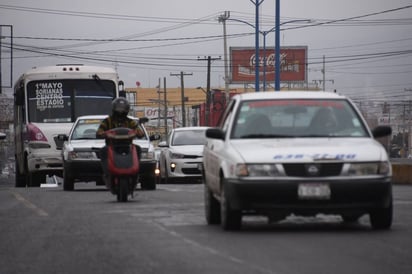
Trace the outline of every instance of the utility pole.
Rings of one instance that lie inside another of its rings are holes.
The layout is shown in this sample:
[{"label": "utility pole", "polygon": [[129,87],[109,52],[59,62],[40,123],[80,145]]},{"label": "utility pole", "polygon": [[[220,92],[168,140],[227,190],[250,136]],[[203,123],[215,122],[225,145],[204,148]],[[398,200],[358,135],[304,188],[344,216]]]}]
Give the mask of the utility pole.
[{"label": "utility pole", "polygon": [[230,101],[229,100],[229,81],[228,62],[227,43],[226,23],[226,20],[229,19],[230,15],[230,11],[225,11],[224,14],[223,14],[218,17],[218,20],[219,24],[221,21],[223,25],[223,29],[224,49],[224,62],[225,82],[225,92],[226,102]]},{"label": "utility pole", "polygon": [[323,67],[322,71],[323,77],[323,90],[324,92],[326,88],[325,85],[326,80],[325,77],[325,57],[323,54]]},{"label": "utility pole", "polygon": [[194,75],[191,73],[185,73],[182,71],[181,70],[180,74],[169,74],[172,76],[180,76],[181,84],[181,99],[182,117],[182,126],[185,127],[186,125],[186,118],[185,103],[186,99],[184,93],[184,76],[190,75]]},{"label": "utility pole", "polygon": [[206,115],[206,120],[205,122],[206,126],[209,126],[210,116],[210,105],[211,101],[210,90],[210,79],[211,65],[211,61],[218,60],[222,59],[220,58],[222,57],[214,58],[210,57],[212,56],[208,56],[207,58],[205,57],[202,59],[198,57],[198,60],[207,60],[207,78],[206,97],[206,110],[205,117]]},{"label": "utility pole", "polygon": [[168,107],[167,103],[166,86],[166,77],[164,77],[164,92],[163,90],[164,96],[164,120],[165,134],[165,138],[167,138],[168,132]]},{"label": "utility pole", "polygon": [[321,71],[323,76],[321,80],[320,79],[314,80],[312,81],[316,84],[318,83],[322,84],[322,90],[324,91],[326,90],[326,86],[325,85],[327,81],[331,82],[333,85],[334,81],[333,79],[326,79],[325,61],[325,56],[323,56],[323,67]]},{"label": "utility pole", "polygon": [[157,129],[159,133],[160,131],[160,124],[161,112],[160,114],[161,110],[161,107],[160,92],[161,94],[160,90],[161,78],[159,78],[158,81],[157,91],[158,95],[158,114]]}]

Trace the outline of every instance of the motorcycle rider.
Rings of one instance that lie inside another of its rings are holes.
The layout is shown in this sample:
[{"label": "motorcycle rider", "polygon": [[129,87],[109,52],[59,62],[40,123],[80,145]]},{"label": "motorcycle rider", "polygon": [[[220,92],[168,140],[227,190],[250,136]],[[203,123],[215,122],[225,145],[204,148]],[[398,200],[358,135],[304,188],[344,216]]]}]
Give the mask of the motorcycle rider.
[{"label": "motorcycle rider", "polygon": [[[110,129],[122,127],[131,129],[135,131],[138,138],[144,137],[145,135],[141,128],[139,126],[136,120],[129,118],[128,115],[130,109],[130,105],[127,99],[120,97],[112,100],[112,114],[103,120],[99,126],[96,132],[96,138],[105,138],[105,132]],[[107,148],[108,147],[104,146],[101,151],[101,158],[103,169],[104,175],[108,175],[107,158]],[[140,160],[141,150],[139,146],[137,146],[137,151],[139,162]]]}]

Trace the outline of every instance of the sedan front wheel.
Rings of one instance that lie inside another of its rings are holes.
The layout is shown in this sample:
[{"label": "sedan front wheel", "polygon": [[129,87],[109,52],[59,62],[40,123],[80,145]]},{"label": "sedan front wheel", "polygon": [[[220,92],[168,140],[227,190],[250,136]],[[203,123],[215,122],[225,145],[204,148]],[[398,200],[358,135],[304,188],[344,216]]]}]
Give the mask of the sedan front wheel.
[{"label": "sedan front wheel", "polygon": [[227,193],[225,190],[225,185],[222,185],[221,196],[220,207],[221,205],[221,224],[223,229],[226,230],[239,230],[241,227],[242,216],[240,210],[235,210],[231,208],[230,201],[228,198]]}]

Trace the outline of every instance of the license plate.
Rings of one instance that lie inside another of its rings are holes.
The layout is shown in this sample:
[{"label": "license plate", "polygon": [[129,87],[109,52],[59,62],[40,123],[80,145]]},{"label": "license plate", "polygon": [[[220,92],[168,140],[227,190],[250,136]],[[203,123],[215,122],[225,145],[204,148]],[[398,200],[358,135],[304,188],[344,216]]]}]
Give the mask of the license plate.
[{"label": "license plate", "polygon": [[330,199],[331,192],[330,189],[329,185],[324,183],[303,183],[298,185],[298,197],[301,199]]}]

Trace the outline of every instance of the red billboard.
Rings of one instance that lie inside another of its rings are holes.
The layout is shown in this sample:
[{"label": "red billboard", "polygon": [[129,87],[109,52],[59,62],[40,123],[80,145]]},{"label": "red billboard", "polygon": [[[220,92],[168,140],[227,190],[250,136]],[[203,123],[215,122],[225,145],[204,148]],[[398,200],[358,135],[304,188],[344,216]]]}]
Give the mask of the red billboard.
[{"label": "red billboard", "polygon": [[[307,46],[294,46],[292,47],[281,47],[280,52],[280,80],[284,82],[305,82],[307,78]],[[231,83],[255,83],[256,67],[255,48],[247,47],[230,47],[231,65]],[[275,81],[275,52],[273,47],[264,49],[260,47],[259,54],[259,75],[260,81],[263,81],[265,74],[266,76],[266,81]]]}]

